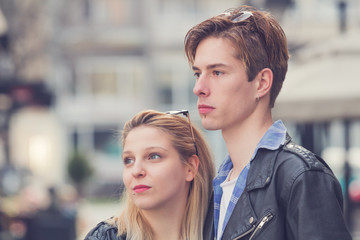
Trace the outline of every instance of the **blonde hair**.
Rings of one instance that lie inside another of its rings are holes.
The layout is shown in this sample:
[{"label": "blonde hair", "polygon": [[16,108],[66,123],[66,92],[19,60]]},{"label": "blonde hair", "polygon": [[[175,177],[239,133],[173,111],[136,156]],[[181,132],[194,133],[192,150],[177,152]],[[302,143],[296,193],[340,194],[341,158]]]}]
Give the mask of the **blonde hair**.
[{"label": "blonde hair", "polygon": [[[198,171],[193,180],[190,187],[183,223],[181,227],[181,235],[184,239],[191,240],[203,239],[203,227],[208,208],[210,199],[212,191],[212,182],[215,171],[212,154],[205,139],[199,129],[190,125],[187,118],[180,116],[163,113],[152,110],[147,110],[137,114],[124,125],[122,136],[122,144],[125,145],[127,137],[131,130],[140,126],[146,126],[153,127],[166,133],[170,136],[173,145],[180,155],[183,162],[186,166],[191,166],[188,162],[189,157],[197,153],[196,151],[192,136],[190,127],[193,127],[194,136],[198,152],[199,164]],[[126,190],[123,197],[124,208],[120,215],[112,219],[111,223],[117,225],[119,235],[126,234],[128,239],[135,240],[149,240],[153,239],[153,233],[149,224],[143,215],[141,209],[137,208]]]}]

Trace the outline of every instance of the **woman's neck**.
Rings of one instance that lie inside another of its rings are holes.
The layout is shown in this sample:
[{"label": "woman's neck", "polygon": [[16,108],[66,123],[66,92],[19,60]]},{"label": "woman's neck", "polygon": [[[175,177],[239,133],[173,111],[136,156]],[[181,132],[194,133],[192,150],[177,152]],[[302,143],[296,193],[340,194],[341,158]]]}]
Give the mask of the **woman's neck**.
[{"label": "woman's neck", "polygon": [[144,211],[143,213],[148,222],[149,223],[154,234],[155,240],[161,240],[176,239],[181,240],[181,226],[182,226],[185,208],[176,208],[171,210],[163,211]]}]

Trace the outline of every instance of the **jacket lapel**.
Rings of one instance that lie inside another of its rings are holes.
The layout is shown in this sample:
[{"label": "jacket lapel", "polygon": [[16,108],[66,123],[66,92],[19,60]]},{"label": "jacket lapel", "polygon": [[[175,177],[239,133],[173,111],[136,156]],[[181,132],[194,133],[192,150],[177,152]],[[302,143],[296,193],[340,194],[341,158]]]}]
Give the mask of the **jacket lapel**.
[{"label": "jacket lapel", "polygon": [[223,237],[224,240],[233,239],[238,236],[245,235],[247,235],[247,233],[250,233],[253,228],[255,222],[257,222],[257,218],[250,203],[249,199],[249,195],[245,192],[244,192],[239,199],[230,217],[229,221],[224,230]]},{"label": "jacket lapel", "polygon": [[270,151],[266,149],[259,149],[257,155],[253,161],[249,170],[247,178],[247,184],[245,189],[234,208],[234,209],[230,217],[229,221],[224,230],[223,237],[222,239],[226,240],[231,239],[237,239],[237,237],[244,236],[251,233],[254,229],[258,220],[252,205],[250,201],[249,194],[252,190],[265,187],[271,180],[273,172],[273,168],[276,157],[279,151]]}]

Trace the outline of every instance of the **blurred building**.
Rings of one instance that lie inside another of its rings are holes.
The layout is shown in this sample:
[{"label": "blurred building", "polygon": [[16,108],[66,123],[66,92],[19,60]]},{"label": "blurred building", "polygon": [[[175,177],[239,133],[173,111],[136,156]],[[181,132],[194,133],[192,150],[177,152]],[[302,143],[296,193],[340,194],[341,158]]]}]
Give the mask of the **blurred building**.
[{"label": "blurred building", "polygon": [[[114,190],[121,181],[122,164],[120,155],[122,150],[118,141],[122,125],[137,112],[149,108],[163,111],[189,108],[194,124],[201,126],[196,106],[196,97],[192,92],[194,77],[185,57],[183,43],[186,32],[194,25],[229,8],[245,4],[272,11],[281,23],[287,36],[291,57],[288,74],[274,112],[274,119],[282,118],[295,140],[324,157],[328,161],[343,184],[345,191],[353,187],[355,193],[360,192],[360,184],[354,181],[360,174],[359,160],[360,136],[359,88],[357,73],[360,56],[359,42],[360,20],[360,2],[356,0],[231,0],[224,1],[208,0],[77,0],[0,0],[0,177],[14,189],[20,186],[19,172],[7,167],[10,163],[18,169],[27,169],[46,184],[61,184],[69,181],[67,170],[68,159],[76,150],[86,155],[95,172],[91,187],[95,189],[100,186]],[[218,166],[226,154],[226,148],[219,131],[206,132]],[[351,172],[345,170],[346,162],[351,168]],[[355,184],[348,187],[350,180]],[[44,93],[45,98],[37,98]],[[38,93],[39,85],[43,92]],[[45,101],[50,95],[51,101]]]},{"label": "blurred building", "polygon": [[[226,8],[225,4],[220,4],[215,1],[176,1],[114,0],[98,1],[85,0],[81,1],[49,1],[48,14],[50,21],[49,34],[51,38],[49,48],[49,58],[52,66],[48,76],[48,83],[54,91],[56,100],[55,110],[65,128],[69,153],[75,148],[87,155],[96,171],[97,182],[121,182],[122,163],[120,157],[121,147],[118,141],[122,125],[138,111],[149,108],[163,111],[175,109],[189,109],[195,122],[198,121],[195,96],[192,95],[193,77],[183,51],[183,40],[187,31],[193,24]],[[238,1],[233,1],[226,4],[236,5]]]},{"label": "blurred building", "polygon": [[[54,100],[50,106],[42,107],[25,104],[20,108],[9,108],[5,115],[9,119],[6,128],[8,138],[4,140],[9,147],[8,155],[2,160],[3,164],[8,162],[22,168],[26,168],[49,184],[60,183],[68,181],[66,165],[69,157],[75,150],[85,153],[95,171],[96,184],[116,183],[121,182],[122,163],[120,158],[121,148],[118,139],[123,123],[140,110],[150,108],[162,111],[174,109],[190,109],[194,123],[200,125],[196,107],[196,98],[192,95],[193,77],[183,51],[183,39],[188,29],[196,23],[231,6],[237,5],[239,1],[229,1],[225,4],[214,1],[174,1],[116,0],[96,1],[92,0],[70,1],[49,0],[45,2],[37,0],[16,1],[0,0],[0,6],[9,25],[7,35],[10,45],[7,59],[11,62],[10,67],[3,63],[0,67],[8,69],[9,74],[1,77],[2,83],[13,82],[15,78],[29,84],[40,82],[50,89]],[[225,151],[223,145],[215,143],[214,149],[218,159],[222,159]],[[218,133],[209,133],[210,136],[216,136],[221,141]],[[4,96],[13,97],[5,91]]]},{"label": "blurred building", "polygon": [[[326,2],[320,1],[297,1],[296,7],[301,11],[288,11],[288,20],[284,24],[286,32],[289,38],[290,47],[294,47],[288,73],[274,111],[274,116],[285,120],[299,142],[325,159],[332,168],[343,187],[345,207],[345,218],[354,234],[355,239],[359,238],[357,223],[358,215],[354,211],[359,208],[360,183],[360,114],[358,106],[360,102],[360,86],[357,75],[360,64],[360,19],[359,15],[360,5],[358,1],[346,0]],[[295,22],[301,23],[296,27]]]},{"label": "blurred building", "polygon": [[[16,112],[9,123],[10,160],[17,165],[27,168],[50,183],[68,181],[66,171],[67,159],[76,150],[85,153],[95,170],[96,184],[121,181],[122,164],[120,159],[121,147],[118,141],[119,132],[124,122],[140,110],[150,108],[162,111],[173,109],[189,109],[194,123],[200,126],[196,105],[196,98],[192,92],[194,78],[187,62],[183,49],[183,40],[187,30],[195,24],[228,8],[237,6],[244,3],[272,11],[281,22],[288,37],[290,51],[292,55],[289,71],[294,71],[303,63],[315,58],[312,54],[304,57],[303,51],[325,45],[330,40],[360,28],[360,5],[357,0],[333,0],[329,1],[317,0],[279,0],[229,1],[203,0],[152,0],[82,0],[76,1],[60,0],[0,0],[0,6],[8,23],[0,27],[5,34],[4,43],[11,48],[11,52],[1,51],[0,74],[1,80],[16,78],[32,83],[40,81],[50,89],[54,100],[50,108],[40,108],[26,107]],[[227,152],[219,132],[207,132],[218,166]],[[289,129],[300,143],[302,139],[299,129],[304,128],[304,122],[285,118],[289,123]],[[50,173],[48,169],[57,170]],[[292,81],[289,76],[286,82]],[[3,157],[0,163],[6,162]]]}]

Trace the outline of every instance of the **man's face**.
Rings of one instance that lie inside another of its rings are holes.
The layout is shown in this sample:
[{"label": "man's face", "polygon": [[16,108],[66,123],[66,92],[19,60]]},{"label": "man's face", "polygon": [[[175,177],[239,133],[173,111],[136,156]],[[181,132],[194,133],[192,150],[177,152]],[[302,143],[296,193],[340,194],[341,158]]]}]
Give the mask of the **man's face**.
[{"label": "man's face", "polygon": [[257,88],[256,81],[249,82],[244,65],[239,59],[235,58],[235,50],[230,41],[220,38],[210,37],[201,41],[197,48],[193,65],[194,74],[197,79],[193,90],[194,94],[198,96],[198,108],[204,128],[211,130],[221,130],[223,131],[230,130],[248,120],[254,111],[256,106]]}]

